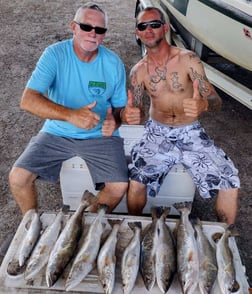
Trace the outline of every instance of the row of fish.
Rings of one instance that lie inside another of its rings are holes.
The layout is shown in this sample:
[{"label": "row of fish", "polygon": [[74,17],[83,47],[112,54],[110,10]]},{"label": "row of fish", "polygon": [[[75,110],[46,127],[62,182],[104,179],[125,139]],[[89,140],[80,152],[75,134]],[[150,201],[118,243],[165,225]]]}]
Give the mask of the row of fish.
[{"label": "row of fish", "polygon": [[192,224],[189,218],[192,204],[191,202],[186,202],[184,203],[178,203],[173,206],[180,211],[181,218],[177,230],[177,240],[176,244],[177,250],[177,270],[178,276],[182,289],[183,293],[192,294],[205,294],[209,293],[216,294],[227,294],[239,291],[239,285],[236,280],[236,276],[233,258],[228,239],[231,234],[230,228],[227,228],[223,234],[219,233],[214,234],[213,238],[216,243],[215,249],[211,244],[202,229],[201,223],[198,219]]},{"label": "row of fish", "polygon": [[[146,289],[150,292],[156,282],[162,293],[167,293],[173,280],[175,273],[177,273],[183,294],[200,293],[226,294],[239,290],[235,278],[235,271],[232,254],[228,244],[229,232],[228,228],[223,235],[215,235],[215,239],[219,239],[216,243],[216,248],[213,248],[203,231],[199,220],[193,223],[189,219],[191,208],[191,202],[186,202],[173,205],[180,211],[181,218],[175,231],[175,236],[166,223],[166,218],[171,208],[153,207],[152,212],[152,222],[142,229],[142,222],[128,222],[133,235],[124,249],[121,258],[121,275],[123,294],[131,293],[134,287],[139,270],[142,276]],[[27,212],[24,218],[28,218],[27,227],[27,232],[18,252],[18,259],[19,267],[25,267],[24,277],[28,281],[34,279],[39,272],[45,267],[45,274],[47,286],[52,287],[62,274],[66,267],[70,264],[70,269],[65,282],[65,290],[69,291],[76,287],[91,271],[96,264],[99,278],[105,293],[109,294],[113,292],[116,273],[116,248],[118,240],[118,233],[123,220],[108,219],[112,229],[101,246],[101,242],[105,225],[103,221],[107,209],[106,205],[101,205],[99,211],[84,235],[85,220],[84,211],[98,199],[92,194],[86,190],[80,205],[64,226],[65,210],[60,211],[51,225],[40,234],[42,226],[39,215],[33,210]]]}]

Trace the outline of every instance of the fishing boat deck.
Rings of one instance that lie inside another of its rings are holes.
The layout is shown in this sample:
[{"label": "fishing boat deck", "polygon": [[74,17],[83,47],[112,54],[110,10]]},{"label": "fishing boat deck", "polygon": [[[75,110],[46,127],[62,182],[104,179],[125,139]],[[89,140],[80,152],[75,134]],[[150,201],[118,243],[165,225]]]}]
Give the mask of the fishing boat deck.
[{"label": "fishing boat deck", "polygon": [[[70,267],[70,265],[66,268],[60,279],[56,282],[54,286],[50,288],[47,287],[45,277],[45,269],[42,269],[35,279],[31,281],[25,281],[23,273],[18,275],[12,276],[7,273],[8,265],[17,258],[19,245],[25,234],[25,224],[23,220],[19,226],[8,250],[0,268],[0,293],[22,293],[20,294],[37,293],[49,294],[56,293],[104,293],[98,277],[96,267],[72,292],[66,292],[64,289],[65,280]],[[107,221],[109,219],[124,219],[119,232],[116,252],[117,260],[117,264],[116,281],[113,293],[123,293],[121,284],[120,271],[120,264],[122,253],[132,236],[132,232],[128,225],[128,222],[141,221],[143,230],[151,221],[151,217],[139,217],[124,215],[111,214],[104,217],[104,222],[105,226],[104,231],[104,238],[110,230],[110,227]],[[240,289],[237,293],[243,294],[248,292],[249,286],[245,274],[244,266],[242,265],[235,239],[231,236],[230,241],[230,247],[234,256],[234,260],[237,276],[237,280],[240,285]],[[204,231],[211,242],[213,242],[211,237],[215,232],[224,232],[224,224],[220,223],[206,222],[202,222]],[[139,274],[132,293],[149,293],[145,287],[141,275]],[[44,228],[54,220],[57,213],[44,212],[41,216],[41,220]],[[176,275],[168,292],[168,294],[178,294],[182,293]],[[86,212],[85,218],[87,230],[94,217],[95,218],[96,214]],[[174,231],[178,220],[168,218],[166,222],[172,231]],[[156,294],[161,293],[156,284],[150,293]],[[71,213],[70,213],[65,216],[65,221],[70,217]]]}]

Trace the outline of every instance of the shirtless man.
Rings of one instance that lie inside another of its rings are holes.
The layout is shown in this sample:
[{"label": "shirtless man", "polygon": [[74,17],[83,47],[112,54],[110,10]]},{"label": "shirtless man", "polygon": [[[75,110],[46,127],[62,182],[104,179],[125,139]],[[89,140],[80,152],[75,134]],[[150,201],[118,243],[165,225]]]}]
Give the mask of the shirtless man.
[{"label": "shirtless man", "polygon": [[[221,106],[221,99],[207,79],[202,63],[194,52],[171,46],[167,42],[165,36],[169,29],[161,11],[153,7],[148,7],[139,13],[136,22],[136,33],[146,48],[147,54],[132,68],[130,76],[133,93],[129,94],[128,104],[121,113],[122,120],[128,123],[137,122],[136,116],[143,112],[137,109],[136,105],[142,110],[145,92],[150,96],[150,116],[145,126],[145,131],[140,143],[135,146],[132,151],[132,162],[129,166],[130,174],[130,183],[127,198],[127,202],[129,214],[140,215],[147,201],[147,194],[155,198],[165,177],[174,164],[182,163],[190,174],[202,198],[212,197],[218,192],[216,203],[216,211],[219,220],[231,224],[235,223],[238,207],[238,190],[240,183],[237,170],[223,150],[217,148],[201,126],[198,120],[200,114],[206,111],[218,111]],[[134,107],[132,102],[134,97]]]}]

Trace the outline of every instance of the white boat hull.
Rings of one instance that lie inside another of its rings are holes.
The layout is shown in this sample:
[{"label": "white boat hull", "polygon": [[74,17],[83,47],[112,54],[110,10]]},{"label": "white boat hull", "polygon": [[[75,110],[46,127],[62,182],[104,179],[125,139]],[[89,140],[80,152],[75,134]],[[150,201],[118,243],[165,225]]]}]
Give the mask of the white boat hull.
[{"label": "white boat hull", "polygon": [[[177,29],[184,39],[183,33],[186,31],[190,34],[199,42],[206,46],[219,55],[232,62],[248,70],[252,71],[252,1],[242,0],[168,0],[150,0],[150,4],[161,8],[169,15],[171,24]],[[189,44],[190,49],[193,49],[194,44]]]}]

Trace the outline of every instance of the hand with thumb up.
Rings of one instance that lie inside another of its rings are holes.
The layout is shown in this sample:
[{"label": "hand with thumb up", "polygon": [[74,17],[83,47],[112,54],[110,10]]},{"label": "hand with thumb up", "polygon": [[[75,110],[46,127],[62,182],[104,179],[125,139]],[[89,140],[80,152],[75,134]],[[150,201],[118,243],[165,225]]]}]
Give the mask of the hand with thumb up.
[{"label": "hand with thumb up", "polygon": [[80,128],[82,128],[88,130],[94,127],[98,124],[100,119],[100,115],[99,115],[93,111],[93,108],[96,106],[97,102],[95,101],[88,105],[86,105],[78,109],[72,109],[69,111],[68,120],[71,123]]},{"label": "hand with thumb up", "polygon": [[103,136],[112,136],[112,135],[116,128],[116,122],[114,117],[112,113],[112,109],[111,107],[107,109],[107,114],[105,120],[103,122],[102,128],[102,132]]},{"label": "hand with thumb up", "polygon": [[191,98],[187,98],[183,100],[183,104],[184,110],[185,115],[188,116],[197,118],[201,113],[207,109],[207,107],[208,103],[206,99],[201,96],[199,89],[199,80],[195,80],[193,83],[193,97]]},{"label": "hand with thumb up", "polygon": [[134,106],[133,99],[134,101],[134,96],[132,91],[130,90],[128,90],[128,101],[126,106],[121,113],[121,118],[122,122],[124,122],[130,125],[136,124],[140,124],[141,120],[141,111],[139,107]]}]

